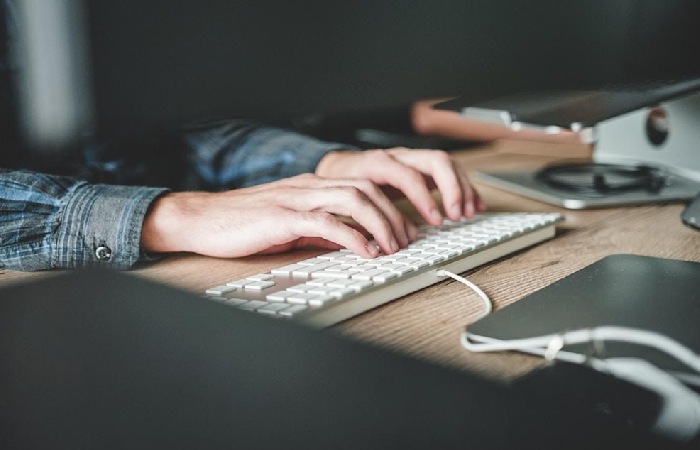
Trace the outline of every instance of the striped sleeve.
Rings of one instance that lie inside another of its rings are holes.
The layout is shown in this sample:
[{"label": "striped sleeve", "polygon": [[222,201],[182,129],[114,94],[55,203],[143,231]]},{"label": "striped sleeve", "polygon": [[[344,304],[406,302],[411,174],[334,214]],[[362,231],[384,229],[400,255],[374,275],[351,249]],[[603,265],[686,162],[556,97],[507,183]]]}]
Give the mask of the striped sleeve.
[{"label": "striped sleeve", "polygon": [[61,268],[74,268],[97,266],[119,269],[128,269],[141,258],[140,237],[143,220],[152,201],[166,190],[154,188],[89,184],[69,177],[56,176],[27,171],[10,171],[0,169],[0,262],[6,269],[28,271]]}]

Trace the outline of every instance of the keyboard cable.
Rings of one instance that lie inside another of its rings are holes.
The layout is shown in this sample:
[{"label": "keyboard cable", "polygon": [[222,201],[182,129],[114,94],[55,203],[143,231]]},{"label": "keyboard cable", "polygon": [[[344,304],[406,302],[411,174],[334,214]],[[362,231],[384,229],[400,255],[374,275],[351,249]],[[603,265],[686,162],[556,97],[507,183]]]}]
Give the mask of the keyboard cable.
[{"label": "keyboard cable", "polygon": [[491,313],[493,309],[492,302],[491,300],[485,292],[475,284],[469,280],[461,276],[446,270],[441,269],[436,272],[437,277],[448,277],[453,279],[458,282],[463,284],[468,287],[472,290],[480,297],[483,302],[485,310],[483,314],[479,318],[479,319],[484,317]]}]

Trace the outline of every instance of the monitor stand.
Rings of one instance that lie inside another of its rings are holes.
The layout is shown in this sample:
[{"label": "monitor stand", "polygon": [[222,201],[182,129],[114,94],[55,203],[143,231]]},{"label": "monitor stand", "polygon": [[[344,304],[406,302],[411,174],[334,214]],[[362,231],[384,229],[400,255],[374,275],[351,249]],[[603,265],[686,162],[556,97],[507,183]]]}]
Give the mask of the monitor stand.
[{"label": "monitor stand", "polygon": [[[594,146],[593,159],[595,163],[629,166],[651,166],[663,175],[664,184],[660,189],[651,189],[644,187],[616,192],[594,192],[584,189],[571,189],[543,182],[538,175],[539,171],[506,172],[488,173],[477,172],[473,177],[495,187],[505,189],[530,198],[570,209],[581,209],[660,202],[684,202],[693,198],[700,190],[700,116],[700,92],[638,110],[601,122],[584,135],[590,136]],[[583,180],[580,173],[572,175],[571,180]]]}]

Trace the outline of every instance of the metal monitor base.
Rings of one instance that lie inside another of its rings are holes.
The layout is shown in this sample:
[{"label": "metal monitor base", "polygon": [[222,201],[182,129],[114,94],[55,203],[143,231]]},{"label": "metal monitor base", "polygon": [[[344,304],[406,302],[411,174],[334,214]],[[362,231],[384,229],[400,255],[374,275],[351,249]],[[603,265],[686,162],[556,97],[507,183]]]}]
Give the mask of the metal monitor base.
[{"label": "metal monitor base", "polygon": [[474,179],[481,181],[486,184],[540,201],[569,209],[583,209],[607,207],[663,202],[684,202],[694,197],[700,190],[700,182],[673,175],[666,175],[667,185],[657,193],[645,190],[632,191],[621,193],[595,195],[564,190],[551,187],[536,179],[537,171],[525,171],[523,172],[510,172],[488,173],[477,172],[473,175]]},{"label": "metal monitor base", "polygon": [[695,197],[700,190],[700,126],[700,93],[694,93],[657,105],[653,105],[599,123],[587,134],[594,143],[593,161],[597,163],[652,166],[660,168],[666,176],[666,186],[657,193],[642,189],[622,193],[602,194],[589,194],[553,187],[536,179],[536,172],[480,173],[475,177],[489,184],[538,200],[570,209],[580,209],[662,202],[687,201]]}]

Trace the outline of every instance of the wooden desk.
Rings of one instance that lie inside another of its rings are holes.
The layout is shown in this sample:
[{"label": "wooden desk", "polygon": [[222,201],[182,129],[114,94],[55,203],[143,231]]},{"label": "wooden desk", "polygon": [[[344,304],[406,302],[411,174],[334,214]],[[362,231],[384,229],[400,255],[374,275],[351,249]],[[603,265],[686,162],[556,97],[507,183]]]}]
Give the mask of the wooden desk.
[{"label": "wooden desk", "polygon": [[[487,292],[498,310],[543,287],[609,254],[628,253],[700,262],[700,233],[683,226],[679,218],[683,205],[677,204],[614,208],[583,211],[569,211],[475,183],[491,211],[558,211],[564,214],[565,222],[559,225],[557,236],[551,240],[468,272],[468,277]],[[517,354],[470,354],[460,346],[459,337],[465,326],[474,321],[481,312],[481,304],[477,296],[460,284],[447,280],[339,324],[331,330],[363,340],[411,354],[424,359],[506,380],[522,375],[541,364],[539,359]],[[235,260],[224,260],[192,255],[173,255],[151,265],[136,269],[133,273],[200,293],[210,287],[235,279],[263,272],[321,253],[317,251],[302,251],[291,254],[251,257]],[[457,153],[456,158],[469,170],[518,170],[538,167],[557,158],[589,156],[585,146],[504,141]],[[0,278],[1,283],[39,275],[6,271]]]}]

